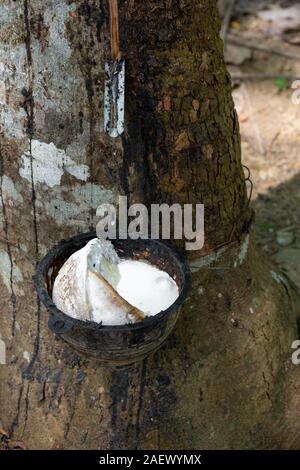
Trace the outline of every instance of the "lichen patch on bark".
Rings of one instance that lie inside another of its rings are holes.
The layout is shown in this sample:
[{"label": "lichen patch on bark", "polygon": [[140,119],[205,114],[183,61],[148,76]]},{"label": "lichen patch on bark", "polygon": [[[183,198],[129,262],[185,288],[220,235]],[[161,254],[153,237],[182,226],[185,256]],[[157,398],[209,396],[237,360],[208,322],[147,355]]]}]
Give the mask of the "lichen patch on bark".
[{"label": "lichen patch on bark", "polygon": [[[79,165],[66,154],[64,150],[59,149],[52,143],[48,144],[36,140],[32,140],[31,145],[31,155],[25,152],[21,157],[22,161],[22,165],[19,170],[20,176],[26,179],[31,183],[33,177],[34,183],[43,183],[52,188],[55,186],[60,185],[62,177],[65,172],[69,173],[79,180],[83,181],[87,181],[89,176],[89,169],[87,165]],[[31,159],[32,158],[33,162],[31,165]]]}]

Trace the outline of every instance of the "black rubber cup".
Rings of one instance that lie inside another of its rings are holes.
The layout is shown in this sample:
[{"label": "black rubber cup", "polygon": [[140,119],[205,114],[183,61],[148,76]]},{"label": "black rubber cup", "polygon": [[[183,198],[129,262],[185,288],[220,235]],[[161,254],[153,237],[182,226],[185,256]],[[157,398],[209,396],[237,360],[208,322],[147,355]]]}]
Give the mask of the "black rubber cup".
[{"label": "black rubber cup", "polygon": [[191,283],[191,276],[190,271],[186,263],[176,251],[166,243],[156,240],[113,240],[112,242],[120,258],[129,259],[144,260],[165,271],[173,278],[179,287],[180,295],[173,305],[156,315],[148,318],[141,322],[133,324],[117,326],[103,326],[93,322],[78,320],[68,316],[55,307],[52,298],[52,291],[55,278],[65,261],[76,251],[82,248],[92,239],[96,237],[96,233],[90,232],[62,241],[47,254],[40,262],[33,278],[39,298],[46,307],[49,313],[49,326],[52,331],[77,351],[85,355],[92,356],[107,364],[114,365],[121,365],[130,364],[141,360],[159,348],[171,333],[179,316],[181,307],[188,294]]}]

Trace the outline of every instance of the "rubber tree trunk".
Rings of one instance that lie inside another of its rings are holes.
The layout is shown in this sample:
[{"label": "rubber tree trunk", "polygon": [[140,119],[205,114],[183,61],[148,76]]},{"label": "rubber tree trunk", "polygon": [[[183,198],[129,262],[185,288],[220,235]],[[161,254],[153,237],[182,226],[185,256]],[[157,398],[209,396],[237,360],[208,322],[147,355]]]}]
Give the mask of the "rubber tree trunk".
[{"label": "rubber tree trunk", "polygon": [[[291,418],[290,410],[298,406],[290,354],[291,342],[298,337],[284,280],[261,262],[247,232],[251,219],[241,159],[238,123],[232,100],[230,79],[225,67],[216,6],[213,0],[120,1],[122,51],[126,59],[126,132],[124,138],[113,141],[103,133],[103,102],[104,62],[109,53],[108,8],[105,0],[26,0],[18,2],[2,0],[0,8],[1,27],[0,32],[1,169],[0,192],[2,233],[0,249],[1,315],[1,335],[6,344],[7,366],[1,366],[1,426],[12,440],[21,441],[28,448],[213,448],[296,447],[300,428]],[[101,202],[114,202],[120,194],[129,196],[130,202],[205,203],[205,247],[200,253],[192,252],[193,288],[175,332],[165,346],[153,356],[130,368],[110,369],[77,355],[54,337],[47,327],[47,314],[37,299],[31,279],[37,260],[61,239],[87,230],[95,225],[95,210]]]}]

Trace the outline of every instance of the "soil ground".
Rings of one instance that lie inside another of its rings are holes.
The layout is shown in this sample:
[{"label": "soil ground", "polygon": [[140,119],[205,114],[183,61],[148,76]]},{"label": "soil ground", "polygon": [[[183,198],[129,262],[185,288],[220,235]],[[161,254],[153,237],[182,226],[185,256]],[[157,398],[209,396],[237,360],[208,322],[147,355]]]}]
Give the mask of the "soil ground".
[{"label": "soil ground", "polygon": [[[226,39],[226,60],[233,79],[233,93],[237,111],[239,115],[242,141],[243,163],[250,169],[253,185],[252,204],[256,212],[255,220],[258,243],[270,258],[300,287],[300,106],[293,103],[292,98],[294,91],[292,85],[298,77],[300,85],[300,6],[298,1],[237,0],[232,9]],[[226,2],[220,2],[221,9],[226,10]]]}]

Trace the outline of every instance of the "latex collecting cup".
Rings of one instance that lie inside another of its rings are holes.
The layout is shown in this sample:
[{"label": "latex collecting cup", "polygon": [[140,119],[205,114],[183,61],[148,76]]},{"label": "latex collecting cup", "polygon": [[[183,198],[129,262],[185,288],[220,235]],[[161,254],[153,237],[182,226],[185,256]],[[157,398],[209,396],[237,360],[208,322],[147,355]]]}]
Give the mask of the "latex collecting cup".
[{"label": "latex collecting cup", "polygon": [[52,299],[52,292],[55,279],[66,260],[74,253],[82,248],[91,240],[96,237],[95,231],[75,236],[67,240],[62,240],[58,245],[51,249],[39,263],[34,277],[34,281],[39,298],[49,312],[49,329],[79,353],[96,358],[103,363],[110,365],[121,365],[130,364],[141,360],[158,349],[166,340],[171,333],[178,319],[182,305],[188,294],[191,283],[191,276],[189,268],[184,259],[170,245],[158,240],[130,240],[112,240],[115,250],[121,259],[129,259],[147,262],[168,273],[177,284],[179,289],[179,295],[176,301],[168,308],[153,316],[146,317],[142,322],[124,325],[104,326],[95,322],[78,320],[67,315],[57,308]]}]

